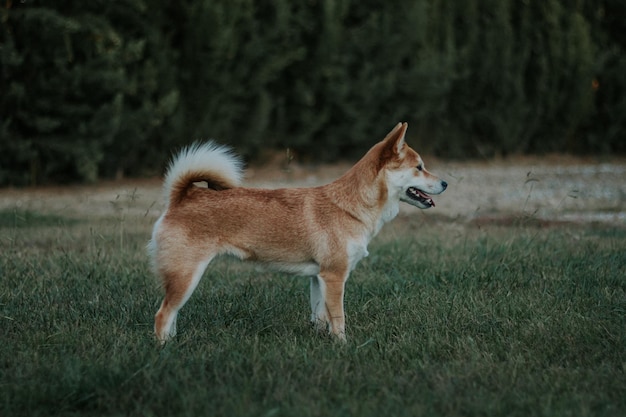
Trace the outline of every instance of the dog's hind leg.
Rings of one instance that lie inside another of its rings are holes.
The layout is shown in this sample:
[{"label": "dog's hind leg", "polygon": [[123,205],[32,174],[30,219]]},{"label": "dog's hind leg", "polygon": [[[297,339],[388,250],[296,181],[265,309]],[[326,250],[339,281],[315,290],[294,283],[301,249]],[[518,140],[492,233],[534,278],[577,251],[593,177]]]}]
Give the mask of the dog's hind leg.
[{"label": "dog's hind leg", "polygon": [[[176,320],[178,312],[187,301],[197,286],[207,266],[214,256],[211,256],[201,261],[189,264],[187,268],[179,263],[180,269],[174,270],[169,270],[161,272],[165,292],[165,296],[158,311],[155,316],[155,333],[158,340],[162,343],[164,343],[176,335]],[[195,269],[191,268],[195,265]]]}]

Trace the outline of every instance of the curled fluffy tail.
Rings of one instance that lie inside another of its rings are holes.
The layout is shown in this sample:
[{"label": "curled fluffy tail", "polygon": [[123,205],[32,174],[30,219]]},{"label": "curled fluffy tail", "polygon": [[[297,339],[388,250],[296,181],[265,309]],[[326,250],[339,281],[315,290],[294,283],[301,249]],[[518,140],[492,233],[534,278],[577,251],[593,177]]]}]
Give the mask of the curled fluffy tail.
[{"label": "curled fluffy tail", "polygon": [[243,164],[240,158],[234,154],[231,148],[211,142],[196,143],[183,149],[173,157],[166,172],[164,184],[164,193],[169,204],[176,204],[182,200],[193,183],[203,181],[207,182],[209,188],[220,190],[236,187],[240,185],[243,174]]}]

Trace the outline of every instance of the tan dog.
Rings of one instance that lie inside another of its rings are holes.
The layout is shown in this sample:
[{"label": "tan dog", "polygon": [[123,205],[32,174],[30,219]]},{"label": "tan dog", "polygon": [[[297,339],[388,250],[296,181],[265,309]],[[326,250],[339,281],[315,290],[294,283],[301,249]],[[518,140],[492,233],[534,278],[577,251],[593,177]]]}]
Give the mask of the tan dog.
[{"label": "tan dog", "polygon": [[[319,187],[269,190],[239,187],[243,163],[226,148],[210,143],[192,145],[181,152],[171,162],[165,179],[164,190],[168,200],[166,210],[155,224],[149,249],[155,271],[163,281],[165,297],[155,317],[155,334],[162,343],[175,335],[177,313],[192,294],[210,261],[219,255],[227,254],[272,266],[284,271],[311,276],[310,294],[313,323],[321,330],[326,328],[341,340],[345,340],[344,287],[349,274],[360,260],[368,254],[367,245],[385,223],[393,219],[399,211],[399,202],[403,201],[423,209],[433,207],[434,203],[428,194],[438,194],[446,190],[447,184],[427,171],[419,155],[404,142],[407,123],[399,123],[382,141],[371,148],[364,157],[345,174],[334,182]],[[208,188],[195,187],[194,182],[206,181]]]}]

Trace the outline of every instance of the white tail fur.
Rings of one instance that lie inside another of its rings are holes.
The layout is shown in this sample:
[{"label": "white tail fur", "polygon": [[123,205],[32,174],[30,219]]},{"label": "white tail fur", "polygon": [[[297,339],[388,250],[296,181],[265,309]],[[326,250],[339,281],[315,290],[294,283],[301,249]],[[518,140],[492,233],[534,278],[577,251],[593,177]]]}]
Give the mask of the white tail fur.
[{"label": "white tail fur", "polygon": [[164,192],[166,201],[170,202],[178,199],[181,193],[194,182],[207,181],[209,185],[213,182],[219,184],[221,188],[231,188],[239,186],[243,177],[243,162],[238,156],[234,154],[231,148],[210,141],[203,143],[196,143],[184,148],[172,158],[166,173],[164,183]]}]

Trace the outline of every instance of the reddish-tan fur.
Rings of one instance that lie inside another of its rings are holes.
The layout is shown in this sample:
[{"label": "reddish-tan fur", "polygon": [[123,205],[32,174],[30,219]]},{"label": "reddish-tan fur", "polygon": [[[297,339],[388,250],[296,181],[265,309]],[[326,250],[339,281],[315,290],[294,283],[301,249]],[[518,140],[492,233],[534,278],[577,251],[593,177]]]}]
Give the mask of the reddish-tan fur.
[{"label": "reddish-tan fur", "polygon": [[[367,244],[385,222],[397,214],[398,191],[390,186],[390,172],[412,173],[421,161],[419,155],[404,143],[406,123],[397,126],[344,175],[332,183],[317,187],[270,190],[239,187],[227,177],[209,169],[185,171],[177,166],[181,174],[171,179],[168,208],[155,225],[150,248],[155,270],[162,280],[166,295],[155,318],[155,332],[159,341],[165,341],[175,334],[175,320],[178,311],[190,296],[207,264],[216,256],[224,254],[275,266],[284,270],[311,275],[312,321],[321,329],[326,327],[341,340],[345,340],[345,321],[343,303],[345,282],[358,260],[367,255]],[[420,182],[440,184],[424,191],[435,193],[444,191],[446,184],[424,170],[419,170]],[[193,186],[198,181],[207,181],[209,188]]]}]

